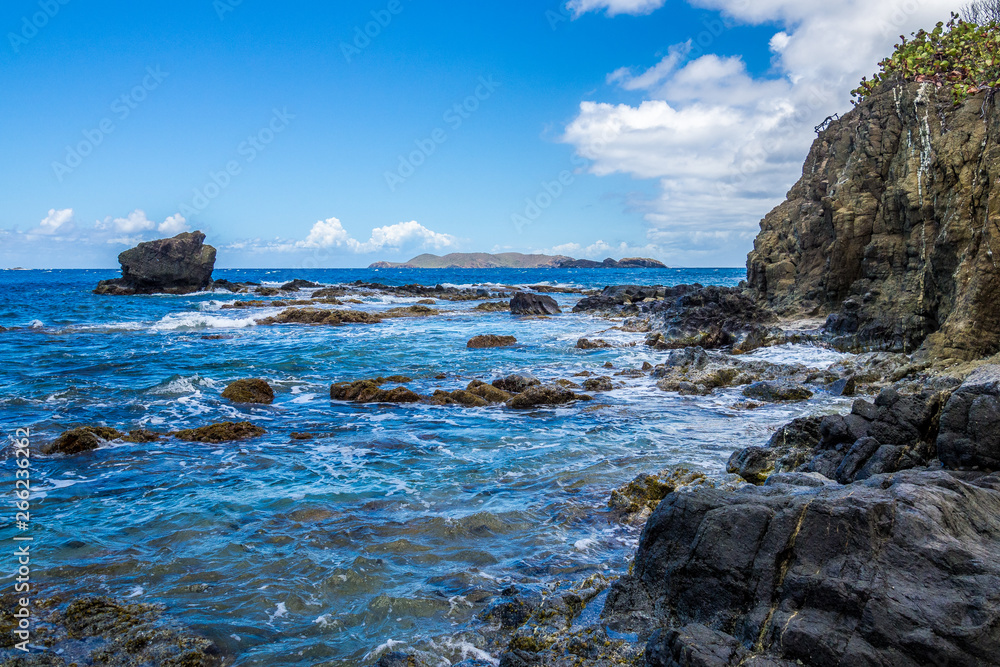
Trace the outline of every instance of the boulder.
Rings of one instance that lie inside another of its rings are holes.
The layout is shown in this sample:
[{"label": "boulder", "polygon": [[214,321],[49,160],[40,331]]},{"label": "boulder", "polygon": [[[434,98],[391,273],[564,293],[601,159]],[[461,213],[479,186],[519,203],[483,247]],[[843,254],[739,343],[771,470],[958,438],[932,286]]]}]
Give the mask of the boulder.
[{"label": "boulder", "polygon": [[613,390],[614,386],[611,378],[606,376],[600,376],[600,377],[585,379],[583,386],[584,390],[591,392],[605,392]]},{"label": "boulder", "polygon": [[173,434],[178,439],[191,442],[200,442],[214,444],[233,441],[240,441],[255,438],[265,434],[266,430],[249,422],[223,422],[197,428],[178,431]]},{"label": "boulder", "polygon": [[742,393],[745,397],[770,402],[790,402],[807,400],[813,396],[813,392],[800,384],[784,381],[763,381],[753,383],[744,389]]},{"label": "boulder", "polygon": [[531,376],[516,374],[495,380],[491,383],[494,387],[513,394],[520,394],[530,387],[542,384],[539,380]]},{"label": "boulder", "polygon": [[540,406],[560,405],[580,400],[587,400],[591,398],[576,394],[570,390],[556,385],[539,385],[531,386],[509,400],[507,406],[514,409],[528,409]]},{"label": "boulder", "polygon": [[733,492],[704,488],[669,495],[654,511],[643,532],[632,571],[614,584],[606,602],[602,620],[618,631],[649,637],[646,654],[649,666],[752,664],[743,660],[752,651],[756,665],[905,665],[992,665],[1000,647],[1000,560],[987,556],[1000,550],[1000,476],[910,470],[849,485],[746,487]]},{"label": "boulder", "polygon": [[101,282],[95,290],[97,294],[121,295],[162,293],[185,294],[208,289],[212,283],[212,274],[216,257],[216,248],[204,244],[205,234],[197,231],[180,234],[172,238],[140,243],[136,247],[121,253],[118,258],[122,268],[122,278]]},{"label": "boulder", "polygon": [[556,301],[551,297],[542,295],[519,292],[513,296],[510,305],[510,310],[512,314],[519,315],[538,315],[542,316],[558,314],[562,312]]},{"label": "boulder", "polygon": [[507,335],[498,335],[488,334],[486,335],[478,335],[469,340],[467,344],[467,348],[474,349],[479,349],[508,347],[515,345],[517,341],[516,337]]},{"label": "boulder", "polygon": [[978,468],[986,470],[1000,470],[1000,365],[986,365],[974,371],[947,401],[940,419],[940,429],[937,441],[938,456],[944,465],[951,468]]},{"label": "boulder", "polygon": [[222,397],[236,403],[270,405],[274,400],[274,391],[264,379],[254,378],[237,380],[229,384],[223,392]]},{"label": "boulder", "polygon": [[64,432],[58,438],[42,448],[43,453],[47,454],[58,453],[68,455],[76,454],[97,449],[105,442],[121,439],[124,435],[116,429],[102,426],[83,426]]}]

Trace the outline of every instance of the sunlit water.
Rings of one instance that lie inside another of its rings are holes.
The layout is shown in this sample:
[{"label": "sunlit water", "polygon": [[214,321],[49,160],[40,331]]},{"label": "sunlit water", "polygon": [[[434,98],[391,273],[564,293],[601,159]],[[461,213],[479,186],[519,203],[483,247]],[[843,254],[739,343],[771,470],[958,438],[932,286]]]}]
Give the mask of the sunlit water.
[{"label": "sunlit water", "polygon": [[[255,320],[280,310],[220,310],[237,298],[227,293],[180,296],[100,297],[89,291],[112,271],[14,272],[0,272],[0,325],[19,329],[0,334],[0,411],[6,431],[30,426],[37,445],[76,425],[102,423],[124,430],[140,426],[161,432],[226,420],[248,420],[267,428],[267,436],[247,442],[207,445],[168,440],[152,444],[116,444],[82,455],[34,460],[34,577],[45,593],[94,594],[165,603],[169,613],[210,638],[238,665],[359,665],[372,661],[377,646],[403,646],[460,630],[506,582],[541,583],[625,569],[639,532],[613,524],[604,508],[611,490],[642,473],[683,465],[720,477],[734,448],[765,442],[774,428],[799,415],[842,407],[842,400],[819,394],[810,402],[736,411],[737,389],[695,399],[661,392],[650,377],[614,379],[625,386],[572,407],[516,412],[502,408],[360,405],[330,402],[330,382],[396,374],[411,375],[418,393],[464,388],[471,381],[523,371],[549,381],[587,371],[604,375],[661,361],[664,354],[641,346],[581,352],[574,345],[581,336],[642,343],[643,335],[608,330],[615,323],[574,313],[541,320],[472,312],[476,302],[437,302],[445,315],[347,327],[255,326]],[[736,285],[744,274],[735,270],[602,271],[217,271],[215,277],[278,284],[296,277],[334,284],[361,279],[396,284],[566,284],[590,288],[612,283]],[[277,391],[273,407],[234,406],[219,396],[228,382],[245,377],[265,377]],[[757,353],[761,357],[825,367],[841,356],[816,348],[786,347]],[[465,341],[479,333],[513,334],[519,343],[511,349],[467,350]],[[416,300],[373,298],[357,308],[376,311]],[[5,543],[12,535],[12,508],[1,518]],[[580,296],[554,295],[568,312]],[[312,432],[312,441],[293,441],[292,432]],[[4,459],[4,479],[13,479],[13,460]]]}]

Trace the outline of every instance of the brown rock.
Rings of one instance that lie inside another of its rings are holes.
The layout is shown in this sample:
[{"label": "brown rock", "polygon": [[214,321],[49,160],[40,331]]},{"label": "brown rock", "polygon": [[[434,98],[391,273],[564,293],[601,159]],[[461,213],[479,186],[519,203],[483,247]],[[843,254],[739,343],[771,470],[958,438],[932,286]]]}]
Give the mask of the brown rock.
[{"label": "brown rock", "polygon": [[264,379],[255,378],[251,379],[242,379],[229,384],[221,396],[236,403],[253,404],[272,404],[274,399],[274,391]]},{"label": "brown rock", "polygon": [[480,349],[506,347],[514,346],[518,340],[513,336],[487,334],[489,335],[477,335],[467,342],[467,347],[471,349]]}]

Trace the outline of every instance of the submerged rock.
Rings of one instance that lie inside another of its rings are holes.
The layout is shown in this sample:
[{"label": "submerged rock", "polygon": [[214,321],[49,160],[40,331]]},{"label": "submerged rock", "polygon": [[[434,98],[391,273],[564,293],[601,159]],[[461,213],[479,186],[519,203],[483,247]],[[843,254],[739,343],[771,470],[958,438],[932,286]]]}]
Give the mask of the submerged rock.
[{"label": "submerged rock", "polygon": [[264,379],[254,378],[238,380],[229,384],[223,392],[221,396],[236,403],[253,404],[271,404],[274,400],[274,391]]},{"label": "submerged rock", "polygon": [[249,422],[223,422],[192,429],[187,429],[175,432],[174,436],[181,440],[192,442],[200,442],[214,444],[233,441],[240,441],[255,438],[265,434],[266,430]]},{"label": "submerged rock", "polygon": [[515,294],[510,303],[510,310],[512,314],[519,315],[551,315],[558,314],[562,312],[556,301],[551,297],[542,295],[519,292]]},{"label": "submerged rock", "polygon": [[467,342],[467,347],[473,349],[483,349],[490,348],[509,347],[515,345],[517,341],[516,337],[507,335],[498,335],[489,334],[485,335],[477,335]]},{"label": "submerged rock", "polygon": [[653,513],[643,533],[633,571],[613,586],[602,616],[612,627],[650,637],[645,655],[649,666],[676,665],[675,654],[715,656],[714,662],[684,664],[738,665],[751,652],[760,665],[768,660],[797,661],[811,665],[909,665],[930,664],[985,665],[993,661],[1000,642],[1000,561],[982,556],[1000,550],[1000,477],[909,471],[846,486],[747,487],[731,493],[705,488],[668,496]]},{"label": "submerged rock", "polygon": [[[32,601],[32,653],[25,654],[4,643],[0,656],[4,665],[68,667],[79,664],[105,665],[115,667],[217,667],[223,664],[222,656],[213,642],[196,634],[164,614],[165,608],[160,605],[124,602],[107,597],[84,597],[72,599],[64,608],[57,599]],[[13,617],[10,609],[2,609],[3,615]]]},{"label": "submerged rock", "polygon": [[172,238],[140,243],[136,247],[121,253],[118,258],[122,268],[122,278],[102,281],[95,290],[95,294],[124,295],[164,293],[185,294],[208,289],[211,284],[217,249],[204,244],[205,234],[197,231],[180,234]]}]

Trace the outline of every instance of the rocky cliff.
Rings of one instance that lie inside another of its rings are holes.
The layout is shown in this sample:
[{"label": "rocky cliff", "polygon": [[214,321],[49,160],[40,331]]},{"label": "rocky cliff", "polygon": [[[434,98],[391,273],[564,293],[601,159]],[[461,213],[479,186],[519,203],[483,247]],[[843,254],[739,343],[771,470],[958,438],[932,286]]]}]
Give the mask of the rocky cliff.
[{"label": "rocky cliff", "polygon": [[916,350],[939,357],[973,359],[1000,351],[1000,270],[992,246],[1000,250],[998,182],[1000,175],[1000,117],[991,94],[981,92],[955,107],[951,95],[926,82],[903,85],[885,86],[819,135],[808,155],[801,178],[782,203],[761,222],[761,232],[747,261],[750,286],[781,314],[830,315],[826,327],[848,347],[877,347],[909,352]]}]

